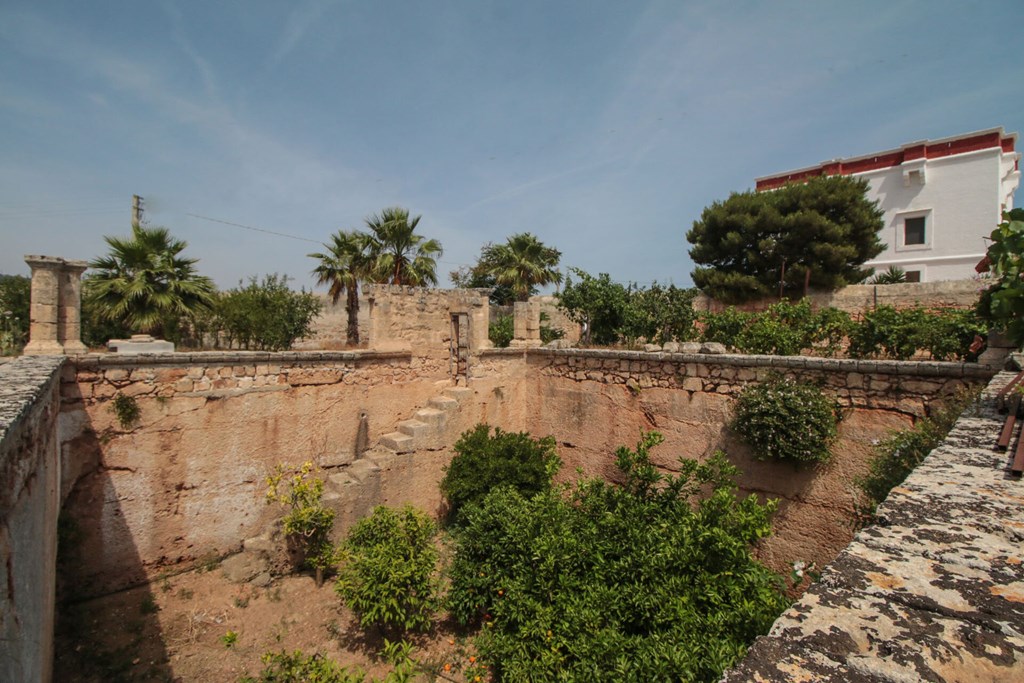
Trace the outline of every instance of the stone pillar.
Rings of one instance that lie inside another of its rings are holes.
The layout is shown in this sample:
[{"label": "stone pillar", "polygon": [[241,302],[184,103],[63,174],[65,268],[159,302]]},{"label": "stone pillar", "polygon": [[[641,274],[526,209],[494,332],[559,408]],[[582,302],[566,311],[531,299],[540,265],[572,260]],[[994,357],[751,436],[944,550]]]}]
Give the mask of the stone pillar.
[{"label": "stone pillar", "polygon": [[63,346],[64,354],[73,354],[86,353],[88,349],[81,340],[81,301],[82,287],[81,276],[88,266],[87,261],[65,260],[60,276],[58,328],[58,340]]},{"label": "stone pillar", "polygon": [[28,255],[24,259],[31,269],[31,296],[29,341],[24,350],[24,355],[62,355],[65,349],[59,339],[59,314],[61,270],[64,264],[63,259],[45,256]]},{"label": "stone pillar", "polygon": [[518,302],[514,302],[514,337],[510,344],[511,347],[519,348],[536,347],[541,346],[540,327],[540,306],[538,302]]}]

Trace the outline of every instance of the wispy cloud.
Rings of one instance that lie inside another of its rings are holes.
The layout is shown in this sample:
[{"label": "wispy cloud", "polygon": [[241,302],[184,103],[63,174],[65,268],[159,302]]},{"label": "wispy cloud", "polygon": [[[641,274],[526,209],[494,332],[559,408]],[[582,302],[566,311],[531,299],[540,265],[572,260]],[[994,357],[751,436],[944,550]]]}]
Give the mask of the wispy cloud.
[{"label": "wispy cloud", "polygon": [[271,64],[278,64],[290,54],[306,35],[309,29],[315,25],[326,11],[339,2],[339,0],[308,0],[289,12],[281,38],[271,56]]}]

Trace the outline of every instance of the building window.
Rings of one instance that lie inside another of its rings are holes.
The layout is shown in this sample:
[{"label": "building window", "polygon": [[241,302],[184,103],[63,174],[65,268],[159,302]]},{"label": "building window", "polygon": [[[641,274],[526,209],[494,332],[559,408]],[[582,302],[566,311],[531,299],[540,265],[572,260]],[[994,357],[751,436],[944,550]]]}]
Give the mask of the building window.
[{"label": "building window", "polygon": [[925,226],[926,220],[924,216],[909,217],[904,220],[904,245],[908,246],[917,245],[926,245],[926,237]]},{"label": "building window", "polygon": [[921,282],[921,271],[916,270],[912,271],[905,271],[905,281],[908,283],[917,283]]}]

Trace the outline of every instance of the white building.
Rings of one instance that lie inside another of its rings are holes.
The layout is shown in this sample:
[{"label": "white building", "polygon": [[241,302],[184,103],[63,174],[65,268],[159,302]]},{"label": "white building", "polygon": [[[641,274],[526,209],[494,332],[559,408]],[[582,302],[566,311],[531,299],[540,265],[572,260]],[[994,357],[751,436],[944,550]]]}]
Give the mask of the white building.
[{"label": "white building", "polygon": [[824,162],[820,165],[756,179],[756,190],[770,190],[791,182],[822,175],[849,175],[866,179],[869,183],[868,198],[877,201],[883,212],[884,227],[880,237],[887,249],[866,265],[882,272],[894,265],[905,270],[910,281],[966,280],[975,274],[975,266],[987,251],[986,239],[1001,220],[1002,212],[1013,208],[1013,195],[1020,182],[1019,162],[1021,154],[1015,151],[1017,133],[1005,134],[1001,127],[938,140],[913,142],[896,149],[855,157]]}]

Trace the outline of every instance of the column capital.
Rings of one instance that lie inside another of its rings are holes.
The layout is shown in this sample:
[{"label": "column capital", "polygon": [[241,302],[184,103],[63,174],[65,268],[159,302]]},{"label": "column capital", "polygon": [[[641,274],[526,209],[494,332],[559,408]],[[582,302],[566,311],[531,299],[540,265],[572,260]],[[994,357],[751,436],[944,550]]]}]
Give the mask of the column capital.
[{"label": "column capital", "polygon": [[32,269],[60,269],[64,267],[65,262],[64,258],[40,255],[25,255],[24,260]]}]

